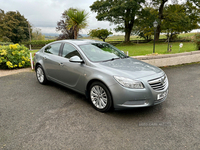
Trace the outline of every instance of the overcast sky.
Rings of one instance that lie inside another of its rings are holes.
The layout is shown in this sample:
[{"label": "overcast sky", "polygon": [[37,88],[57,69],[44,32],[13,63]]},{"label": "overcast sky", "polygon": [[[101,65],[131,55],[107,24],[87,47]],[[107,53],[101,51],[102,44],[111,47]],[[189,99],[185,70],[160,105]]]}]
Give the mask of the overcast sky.
[{"label": "overcast sky", "polygon": [[[87,34],[90,29],[102,28],[113,29],[115,26],[106,21],[97,21],[96,17],[96,13],[91,12],[89,6],[90,6],[97,0],[0,0],[0,9],[3,9],[5,12],[10,11],[18,11],[31,23],[33,27],[42,29],[42,33],[60,33],[56,31],[57,22],[61,19],[62,12],[63,14],[64,10],[66,10],[71,7],[75,8],[84,9],[89,13],[88,24],[90,25],[86,28],[88,29],[84,29],[79,33],[83,34]],[[178,0],[181,1],[186,1],[184,0]],[[114,34],[116,33],[112,30]]]},{"label": "overcast sky", "polygon": [[89,6],[90,6],[96,1],[94,0],[0,0],[1,6],[0,4],[0,9],[3,9],[5,12],[10,11],[19,11],[35,28],[40,28],[42,31],[42,33],[57,33],[55,29],[57,25],[57,22],[61,19],[61,15],[64,11],[71,7],[75,8],[84,9],[89,13],[88,23],[89,25],[87,28],[82,30],[81,33],[86,34],[87,34],[88,30],[91,29],[95,29],[99,27],[101,28],[105,28],[109,29],[114,27],[114,25],[110,25],[110,23],[106,21],[97,21],[96,17],[96,13],[91,12]]}]

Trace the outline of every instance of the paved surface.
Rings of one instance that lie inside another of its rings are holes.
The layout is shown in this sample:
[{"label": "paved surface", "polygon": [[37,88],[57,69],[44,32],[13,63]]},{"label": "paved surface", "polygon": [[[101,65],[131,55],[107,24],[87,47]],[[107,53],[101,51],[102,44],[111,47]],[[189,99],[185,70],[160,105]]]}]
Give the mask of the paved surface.
[{"label": "paved surface", "polygon": [[200,72],[200,64],[176,67],[164,68],[164,70],[168,76],[170,84],[169,94],[167,100],[163,103],[154,107],[134,109],[123,111],[117,111],[106,113],[100,113],[93,109],[88,101],[81,95],[53,83],[46,86],[40,85],[37,81],[33,72],[26,72],[3,77],[0,77],[0,149],[7,150],[16,150],[65,149],[90,150],[121,149],[153,150],[151,149],[165,150],[196,150],[200,149]]},{"label": "paved surface", "polygon": [[199,50],[197,51],[188,52],[173,54],[163,54],[155,55],[155,54],[148,56],[131,56],[136,59],[141,60],[150,64],[161,67],[164,66],[171,66],[190,63],[196,62],[200,62],[200,52]]},{"label": "paved surface", "polygon": [[0,70],[0,77],[10,75],[19,73],[24,72],[31,72],[32,71],[31,68],[22,68],[18,69],[6,70]]}]

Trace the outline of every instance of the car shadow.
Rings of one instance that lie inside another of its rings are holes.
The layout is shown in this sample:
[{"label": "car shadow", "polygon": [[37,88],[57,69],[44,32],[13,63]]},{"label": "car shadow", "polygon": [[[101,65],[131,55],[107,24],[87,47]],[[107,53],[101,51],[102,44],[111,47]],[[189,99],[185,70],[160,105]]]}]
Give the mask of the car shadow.
[{"label": "car shadow", "polygon": [[[165,102],[164,103],[153,106],[147,107],[135,108],[131,108],[127,109],[119,110],[112,109],[111,111],[104,113],[106,116],[123,118],[130,117],[132,118],[137,117],[135,118],[141,117],[145,117],[149,116],[149,117],[153,115],[163,114],[163,106]],[[70,89],[58,84],[53,82],[49,82],[46,86],[54,88],[62,93],[66,93],[69,97],[73,97],[73,99],[75,99],[77,103],[79,103],[81,102],[86,108],[83,109],[88,109],[88,107],[90,111],[87,112],[89,112],[92,110],[90,109],[94,110],[92,112],[96,114],[100,113],[100,115],[103,112],[99,112],[93,108],[92,107],[92,105],[89,99],[86,98],[85,95],[83,95]],[[68,102],[66,100],[66,104],[64,104],[62,108],[64,108],[68,106]]]},{"label": "car shadow", "polygon": [[86,98],[85,95],[79,93],[71,89],[61,85],[54,82],[49,81],[48,84],[44,85],[47,86],[52,87],[60,91],[61,92],[63,92],[69,94],[71,96],[75,96],[76,99],[80,99],[86,101],[88,104],[90,102],[89,99]]}]

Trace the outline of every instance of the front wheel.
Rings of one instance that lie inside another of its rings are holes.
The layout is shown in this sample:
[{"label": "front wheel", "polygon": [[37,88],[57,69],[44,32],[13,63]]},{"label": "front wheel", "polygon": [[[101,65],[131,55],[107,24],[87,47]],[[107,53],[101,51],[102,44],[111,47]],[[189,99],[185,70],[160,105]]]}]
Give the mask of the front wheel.
[{"label": "front wheel", "polygon": [[106,112],[110,110],[112,106],[112,98],[110,93],[108,89],[103,83],[99,82],[95,82],[91,84],[90,89],[90,99],[95,109],[101,112]]},{"label": "front wheel", "polygon": [[36,75],[37,79],[40,84],[46,84],[47,83],[47,79],[45,75],[45,73],[41,65],[38,65],[36,69]]}]

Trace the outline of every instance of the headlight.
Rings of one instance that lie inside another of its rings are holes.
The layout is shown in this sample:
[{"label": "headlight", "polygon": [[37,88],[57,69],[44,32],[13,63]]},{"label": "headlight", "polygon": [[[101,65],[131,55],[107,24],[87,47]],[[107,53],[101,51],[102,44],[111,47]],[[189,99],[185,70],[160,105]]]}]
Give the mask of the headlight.
[{"label": "headlight", "polygon": [[125,87],[135,89],[143,89],[144,87],[142,83],[142,82],[135,80],[134,80],[127,78],[124,77],[114,76],[115,80],[117,80],[118,83]]}]

